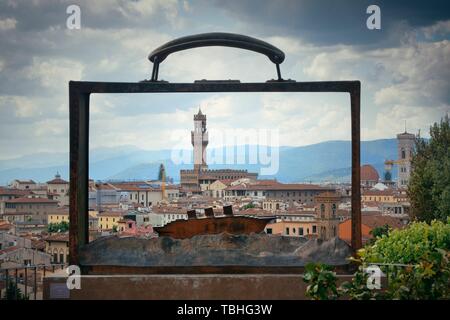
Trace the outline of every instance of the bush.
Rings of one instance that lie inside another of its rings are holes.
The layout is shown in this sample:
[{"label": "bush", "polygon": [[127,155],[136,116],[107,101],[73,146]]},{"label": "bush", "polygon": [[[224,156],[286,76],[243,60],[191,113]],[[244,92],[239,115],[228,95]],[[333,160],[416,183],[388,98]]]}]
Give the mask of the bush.
[{"label": "bush", "polygon": [[432,221],[430,226],[424,222],[414,222],[404,229],[398,229],[391,231],[388,235],[384,235],[376,240],[374,244],[366,247],[358,252],[359,256],[367,263],[385,263],[408,264],[415,264],[419,263],[431,253],[436,251],[437,247],[444,250],[450,250],[450,220],[446,223],[438,221]]},{"label": "bush", "polygon": [[314,300],[333,300],[338,298],[339,294],[336,284],[337,279],[336,274],[332,271],[332,267],[324,264],[315,264],[311,263],[306,265],[305,269],[306,271],[303,280],[309,284],[306,291],[306,295]]},{"label": "bush", "polygon": [[[350,282],[343,283],[340,287],[336,288],[336,279],[331,267],[320,264],[312,264],[307,266],[304,278],[305,282],[309,283],[306,295],[314,299],[327,299],[334,298],[340,295],[344,295],[350,299],[406,299],[410,300],[423,299],[450,299],[450,218],[447,223],[432,221],[430,225],[422,222],[414,222],[404,229],[391,231],[376,239],[375,243],[358,251],[358,258],[349,260],[359,263],[359,268]],[[363,268],[376,264],[387,275],[388,285],[383,291],[367,289],[367,282],[368,277]]]},{"label": "bush", "polygon": [[[445,223],[438,221],[432,221],[430,225],[423,222],[414,222],[407,228],[390,232],[388,236],[382,236],[374,244],[359,251],[360,262],[364,265],[371,263],[380,264],[380,268],[387,274],[388,282],[387,298],[396,299],[450,299],[450,252],[450,222]],[[393,266],[383,266],[383,264],[393,264]]]},{"label": "bush", "polygon": [[69,223],[65,221],[60,222],[62,223],[50,223],[47,228],[49,233],[64,232],[68,231],[69,227]]}]

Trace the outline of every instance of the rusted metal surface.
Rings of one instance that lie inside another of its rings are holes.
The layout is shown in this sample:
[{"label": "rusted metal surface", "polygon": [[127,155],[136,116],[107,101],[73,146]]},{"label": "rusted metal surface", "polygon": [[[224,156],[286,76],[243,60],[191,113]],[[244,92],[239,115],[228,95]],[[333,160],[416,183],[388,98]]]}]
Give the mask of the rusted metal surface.
[{"label": "rusted metal surface", "polygon": [[[362,246],[361,231],[360,175],[360,81],[331,81],[309,82],[284,81],[279,74],[279,80],[265,82],[249,83],[214,81],[200,81],[192,83],[172,83],[160,81],[144,81],[131,83],[121,82],[103,82],[69,81],[70,138],[70,225],[69,229],[70,239],[70,264],[80,264],[79,255],[80,250],[88,243],[88,163],[89,141],[89,98],[91,93],[186,93],[231,92],[342,92],[350,94],[351,109],[352,157],[352,244],[354,251]],[[279,64],[276,69],[279,73]]]},{"label": "rusted metal surface", "polygon": [[209,46],[223,46],[232,47],[249,50],[266,55],[276,66],[277,70],[278,80],[282,80],[279,65],[283,62],[285,58],[284,52],[272,45],[261,40],[238,34],[214,32],[216,33],[207,33],[188,36],[173,40],[159,47],[150,53],[148,58],[153,64],[153,68],[151,81],[158,81],[159,64],[165,60],[167,56],[172,53],[188,49]]},{"label": "rusted metal surface", "polygon": [[276,217],[258,218],[238,216],[230,217],[214,217],[207,214],[207,218],[174,221],[162,227],[154,227],[154,230],[161,236],[168,236],[177,239],[181,239],[190,238],[196,235],[203,234],[217,234],[225,232],[231,234],[242,234],[259,233],[263,231],[268,222],[274,219]]},{"label": "rusted metal surface", "polygon": [[360,82],[356,82],[350,93],[351,107],[351,125],[352,147],[352,177],[351,218],[352,216],[351,225],[351,243],[353,250],[357,250],[362,247],[361,212],[361,199],[360,160]]},{"label": "rusted metal surface", "polygon": [[188,273],[247,273],[258,272],[277,273],[302,272],[302,267],[311,262],[319,262],[334,266],[344,266],[348,264],[348,258],[352,252],[351,247],[343,240],[336,238],[325,241],[318,239],[308,239],[301,237],[286,237],[277,235],[255,234],[242,234],[234,235],[223,233],[215,235],[204,234],[184,239],[176,239],[169,237],[162,237],[147,239],[129,237],[123,238],[112,236],[98,239],[82,248],[79,256],[83,274],[88,274],[104,272],[109,273],[147,273],[151,274],[166,273],[184,273],[189,269]]}]

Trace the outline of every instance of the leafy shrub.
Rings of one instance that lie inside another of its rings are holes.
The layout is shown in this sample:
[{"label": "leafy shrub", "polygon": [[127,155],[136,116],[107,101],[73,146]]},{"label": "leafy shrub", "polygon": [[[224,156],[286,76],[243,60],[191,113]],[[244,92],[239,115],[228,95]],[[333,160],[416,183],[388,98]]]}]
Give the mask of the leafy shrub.
[{"label": "leafy shrub", "polygon": [[49,223],[47,227],[48,231],[48,232],[53,233],[60,232],[64,232],[68,231],[69,227],[69,223],[65,221],[63,221],[59,223]]},{"label": "leafy shrub", "polygon": [[358,252],[359,256],[366,262],[371,263],[385,263],[408,264],[415,264],[419,263],[438,248],[445,250],[450,250],[450,222],[445,223],[438,221],[432,221],[430,226],[424,222],[413,222],[407,228],[394,230],[378,239],[372,246],[367,246]]},{"label": "leafy shrub", "polygon": [[[358,258],[349,259],[360,264],[359,268],[350,282],[343,283],[340,287],[336,288],[336,279],[331,267],[319,264],[307,265],[304,281],[310,283],[305,294],[314,299],[327,299],[336,297],[343,294],[350,299],[362,300],[367,299],[406,299],[410,300],[423,299],[450,299],[450,219],[448,222],[432,221],[430,225],[422,222],[414,222],[404,229],[400,230],[394,230],[377,238],[374,244],[368,245],[358,252]],[[388,285],[383,291],[367,289],[367,281],[368,275],[364,272],[364,268],[372,264],[377,264],[387,277]]]},{"label": "leafy shrub", "polygon": [[338,298],[339,294],[336,284],[337,279],[335,272],[332,271],[332,267],[324,264],[320,264],[308,263],[305,268],[305,274],[303,278],[304,281],[310,285],[307,286],[306,295],[315,300],[333,300]]}]

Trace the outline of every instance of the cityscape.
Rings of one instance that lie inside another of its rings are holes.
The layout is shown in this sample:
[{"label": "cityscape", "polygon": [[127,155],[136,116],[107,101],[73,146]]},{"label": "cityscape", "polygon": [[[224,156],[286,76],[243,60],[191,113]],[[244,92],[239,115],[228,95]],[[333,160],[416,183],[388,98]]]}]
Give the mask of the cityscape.
[{"label": "cityscape", "polygon": [[[89,180],[89,242],[107,236],[150,238],[159,237],[155,229],[160,229],[178,220],[188,220],[188,211],[200,218],[207,216],[209,211],[215,216],[222,216],[227,208],[231,209],[233,215],[259,218],[270,217],[269,221],[262,231],[267,234],[327,240],[337,237],[351,244],[351,183],[285,183],[272,179],[260,179],[257,172],[229,169],[209,169],[206,160],[208,140],[207,115],[199,111],[193,115],[193,129],[191,133],[193,160],[192,170],[180,170],[180,183],[174,183],[166,176],[164,164],[160,164],[158,175],[152,180],[99,181]],[[69,184],[57,171],[53,178],[45,182],[16,179],[0,189],[1,239],[1,254],[2,268],[38,265],[51,266],[51,272],[55,267],[69,265]],[[372,230],[387,226],[393,229],[403,228],[410,220],[410,203],[406,190],[411,171],[411,159],[414,146],[415,135],[405,131],[397,135],[397,159],[386,159],[385,171],[380,173],[370,164],[361,165],[362,213],[362,238],[364,244],[373,237]],[[332,219],[323,219],[320,214],[322,207],[331,203]],[[23,271],[18,275],[23,284],[26,276]],[[392,179],[393,168],[398,171],[397,179]],[[29,274],[29,281],[33,284],[33,274]]]},{"label": "cityscape", "polygon": [[[450,300],[450,7],[445,1],[329,1],[298,1],[108,0],[96,1],[10,0],[0,2],[0,241],[0,306],[14,300],[138,300],[159,300],[139,309],[149,312],[163,311],[165,317],[276,316],[283,310],[302,316],[303,306],[288,301],[309,300],[339,300],[339,306],[351,300]],[[138,308],[122,308],[119,304],[98,309],[128,316]]]}]

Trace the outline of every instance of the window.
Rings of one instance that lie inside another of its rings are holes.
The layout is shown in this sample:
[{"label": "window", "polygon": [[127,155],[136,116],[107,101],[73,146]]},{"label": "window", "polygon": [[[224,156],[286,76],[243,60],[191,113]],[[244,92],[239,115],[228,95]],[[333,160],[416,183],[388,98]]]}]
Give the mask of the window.
[{"label": "window", "polygon": [[406,153],[404,149],[402,147],[401,152],[401,158],[404,159],[406,158]]},{"label": "window", "polygon": [[304,235],[304,229],[303,228],[299,228],[299,235]]},{"label": "window", "polygon": [[273,230],[272,232],[272,228],[267,228],[266,231],[267,234],[272,234]]},{"label": "window", "polygon": [[333,204],[332,207],[332,214],[334,218],[336,215],[336,204]]},{"label": "window", "polygon": [[289,235],[289,228],[286,228],[285,232],[286,230],[286,235]]},{"label": "window", "polygon": [[317,231],[317,226],[313,225],[312,228],[312,233],[316,233]]}]

